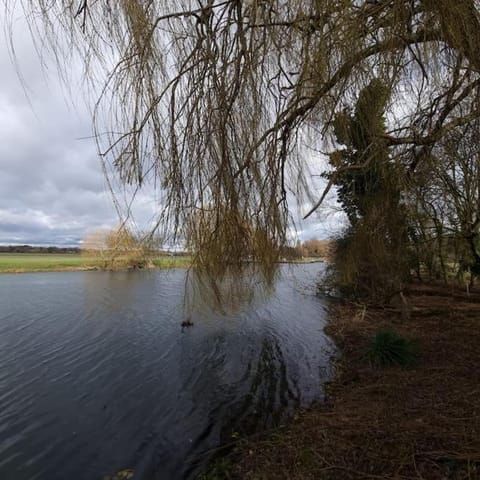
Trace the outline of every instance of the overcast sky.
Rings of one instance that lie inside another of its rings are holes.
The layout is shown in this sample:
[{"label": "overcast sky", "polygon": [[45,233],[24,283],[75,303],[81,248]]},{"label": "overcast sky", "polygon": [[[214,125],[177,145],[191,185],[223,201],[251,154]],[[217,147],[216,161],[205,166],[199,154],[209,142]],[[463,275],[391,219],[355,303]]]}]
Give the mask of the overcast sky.
[{"label": "overcast sky", "polygon": [[[16,22],[14,42],[19,69],[24,79],[24,87],[10,57],[5,34],[1,33],[0,44],[0,244],[69,245],[78,245],[88,231],[103,227],[112,227],[118,223],[101,169],[94,142],[90,137],[92,132],[90,115],[80,95],[72,104],[56,77],[55,67],[42,67],[31,41],[29,32],[21,20]],[[334,230],[337,220],[326,221],[317,217],[306,223],[298,223],[297,228],[302,238],[322,237]],[[137,212],[138,225],[146,227],[155,211],[155,203],[152,197],[146,193],[139,197]],[[78,91],[74,77],[72,91]]]}]

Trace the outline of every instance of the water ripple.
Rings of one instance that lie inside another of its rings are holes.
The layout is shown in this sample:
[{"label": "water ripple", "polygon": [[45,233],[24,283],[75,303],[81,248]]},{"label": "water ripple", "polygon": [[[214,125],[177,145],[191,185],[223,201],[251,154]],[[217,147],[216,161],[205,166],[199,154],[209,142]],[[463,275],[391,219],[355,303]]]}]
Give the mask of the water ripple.
[{"label": "water ripple", "polygon": [[270,297],[239,309],[228,316],[196,312],[195,327],[181,331],[184,271],[103,273],[97,272],[0,276],[0,478],[19,480],[63,480],[67,478],[98,480],[123,468],[136,468],[136,478],[169,478],[173,480],[191,476],[221,441],[228,440],[231,433],[270,425],[291,409],[321,397],[321,380],[326,378],[329,344],[322,331],[325,307],[304,286],[311,283],[320,266],[286,271]]}]

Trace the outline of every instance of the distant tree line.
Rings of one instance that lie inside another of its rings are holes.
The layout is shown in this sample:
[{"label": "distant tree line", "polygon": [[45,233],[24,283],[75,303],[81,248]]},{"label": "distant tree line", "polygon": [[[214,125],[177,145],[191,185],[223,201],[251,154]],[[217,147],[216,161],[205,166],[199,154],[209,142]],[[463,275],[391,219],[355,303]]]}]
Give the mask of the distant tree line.
[{"label": "distant tree line", "polygon": [[40,246],[22,245],[9,245],[5,246],[0,246],[0,253],[20,253],[43,254],[80,254],[80,248],[76,247],[60,247],[52,246],[44,247]]}]

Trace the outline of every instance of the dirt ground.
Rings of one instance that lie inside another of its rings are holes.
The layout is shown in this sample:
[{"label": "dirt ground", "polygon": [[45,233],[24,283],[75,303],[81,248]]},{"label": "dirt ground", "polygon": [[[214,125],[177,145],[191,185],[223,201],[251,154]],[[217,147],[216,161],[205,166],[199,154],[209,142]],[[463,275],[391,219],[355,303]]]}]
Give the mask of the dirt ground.
[{"label": "dirt ground", "polygon": [[[406,293],[411,313],[408,319],[394,308],[369,309],[359,305],[337,306],[332,308],[328,332],[336,341],[340,351],[335,380],[326,386],[327,402],[299,414],[286,426],[259,438],[242,440],[227,460],[228,468],[221,475],[210,477],[248,480],[293,479],[480,479],[480,289],[468,293],[456,287],[414,285]],[[365,349],[377,329],[388,326],[417,343],[419,355],[417,365],[409,369],[372,367],[365,358]]]}]

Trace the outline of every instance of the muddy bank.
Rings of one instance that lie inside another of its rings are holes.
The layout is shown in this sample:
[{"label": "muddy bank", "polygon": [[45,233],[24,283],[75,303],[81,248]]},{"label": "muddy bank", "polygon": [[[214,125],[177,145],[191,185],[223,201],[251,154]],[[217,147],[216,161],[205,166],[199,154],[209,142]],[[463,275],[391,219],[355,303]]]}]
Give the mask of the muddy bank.
[{"label": "muddy bank", "polygon": [[[404,318],[394,309],[365,309],[359,305],[338,306],[332,309],[328,329],[340,349],[340,357],[337,363],[335,380],[326,387],[326,402],[298,415],[287,425],[263,436],[241,440],[229,456],[220,460],[218,465],[202,478],[261,479],[363,479],[376,478],[389,479],[480,479],[480,293],[478,289],[469,295],[458,288],[415,285],[407,292],[412,306],[410,318]],[[415,340],[419,353],[417,364],[411,368],[374,368],[365,357],[365,349],[377,329],[386,325],[406,337]]]}]

